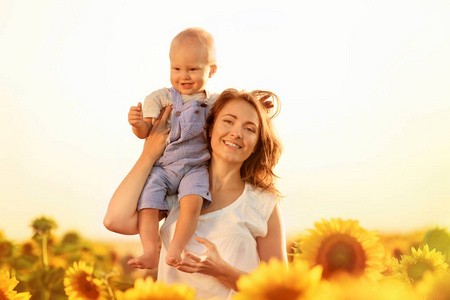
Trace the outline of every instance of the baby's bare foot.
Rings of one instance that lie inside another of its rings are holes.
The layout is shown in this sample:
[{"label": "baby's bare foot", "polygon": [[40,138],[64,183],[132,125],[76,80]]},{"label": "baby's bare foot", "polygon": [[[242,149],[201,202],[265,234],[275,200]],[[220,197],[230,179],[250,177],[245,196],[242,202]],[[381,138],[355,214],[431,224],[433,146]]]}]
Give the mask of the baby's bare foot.
[{"label": "baby's bare foot", "polygon": [[174,246],[170,245],[169,246],[166,257],[166,263],[171,266],[175,267],[182,261],[181,258],[181,254],[183,249],[180,249]]},{"label": "baby's bare foot", "polygon": [[127,264],[132,267],[142,269],[153,269],[157,267],[158,263],[158,256],[156,252],[150,251],[145,251],[141,256],[134,258],[130,259]]}]

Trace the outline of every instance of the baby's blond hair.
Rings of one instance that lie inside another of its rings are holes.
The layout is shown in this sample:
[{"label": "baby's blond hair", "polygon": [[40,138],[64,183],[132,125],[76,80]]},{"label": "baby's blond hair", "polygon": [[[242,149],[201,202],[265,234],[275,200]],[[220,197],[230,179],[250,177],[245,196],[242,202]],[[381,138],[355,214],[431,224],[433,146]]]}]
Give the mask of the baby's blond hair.
[{"label": "baby's blond hair", "polygon": [[171,43],[170,48],[169,57],[173,56],[172,55],[173,48],[183,43],[189,43],[196,44],[203,47],[207,50],[208,56],[208,61],[211,65],[216,63],[216,58],[214,38],[210,33],[203,29],[198,27],[192,27],[183,30],[174,37]]}]

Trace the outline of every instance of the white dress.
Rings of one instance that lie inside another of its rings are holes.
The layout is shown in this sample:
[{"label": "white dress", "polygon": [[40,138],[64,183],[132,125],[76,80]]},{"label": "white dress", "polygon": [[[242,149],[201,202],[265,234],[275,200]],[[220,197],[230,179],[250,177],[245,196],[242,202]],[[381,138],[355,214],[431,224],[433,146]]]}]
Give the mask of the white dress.
[{"label": "white dress", "polygon": [[[221,256],[226,262],[243,271],[249,272],[256,268],[260,262],[257,250],[256,237],[263,237],[267,234],[268,220],[276,204],[276,198],[270,193],[261,191],[246,182],[243,193],[233,203],[222,209],[201,215],[194,236],[206,238],[216,245]],[[222,284],[213,277],[197,273],[193,274],[185,273],[167,265],[165,259],[168,247],[174,233],[177,219],[180,209],[176,196],[172,196],[167,199],[172,207],[168,216],[160,230],[162,244],[158,269],[158,279],[167,283],[185,283],[196,290],[196,297],[203,299],[230,299],[234,291]],[[199,255],[206,253],[206,248],[203,244],[199,243],[192,236],[184,250]]]}]

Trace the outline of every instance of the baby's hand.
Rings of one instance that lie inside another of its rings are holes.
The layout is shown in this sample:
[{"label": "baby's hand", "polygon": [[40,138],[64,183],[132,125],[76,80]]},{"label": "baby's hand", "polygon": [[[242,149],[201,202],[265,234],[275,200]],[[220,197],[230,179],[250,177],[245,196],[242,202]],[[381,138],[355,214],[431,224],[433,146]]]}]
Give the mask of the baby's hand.
[{"label": "baby's hand", "polygon": [[144,122],[141,102],[140,102],[136,105],[138,106],[132,106],[130,109],[128,116],[128,121],[131,126],[136,127],[140,127]]}]

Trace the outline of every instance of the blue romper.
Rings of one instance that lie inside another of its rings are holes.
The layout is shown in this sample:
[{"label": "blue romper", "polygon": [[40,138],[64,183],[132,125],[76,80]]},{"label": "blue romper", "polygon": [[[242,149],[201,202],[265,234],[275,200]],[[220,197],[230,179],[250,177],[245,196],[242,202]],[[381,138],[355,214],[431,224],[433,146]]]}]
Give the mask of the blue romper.
[{"label": "blue romper", "polygon": [[203,199],[203,208],[208,207],[211,203],[211,199],[209,191],[209,184],[208,163],[210,158],[205,129],[206,119],[209,112],[209,108],[205,102],[197,101],[193,100],[183,104],[181,94],[172,87],[170,90],[173,102],[173,114],[170,134],[168,144],[165,149],[163,154],[154,165],[144,187],[139,199],[138,206],[138,210],[148,208],[152,208],[162,210],[169,210],[166,200],[165,202],[166,195],[178,194],[179,201],[184,196],[192,194],[200,195]]}]

